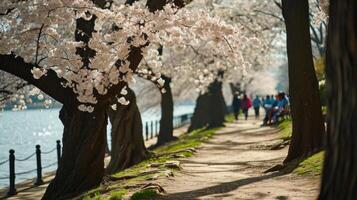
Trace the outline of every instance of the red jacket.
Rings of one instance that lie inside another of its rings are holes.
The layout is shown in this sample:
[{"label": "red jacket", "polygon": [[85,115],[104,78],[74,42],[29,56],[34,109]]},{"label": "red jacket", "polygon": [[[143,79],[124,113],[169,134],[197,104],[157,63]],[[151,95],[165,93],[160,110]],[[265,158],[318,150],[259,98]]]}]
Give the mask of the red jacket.
[{"label": "red jacket", "polygon": [[252,103],[250,99],[248,98],[244,99],[242,99],[241,108],[244,109],[248,109],[252,107]]}]

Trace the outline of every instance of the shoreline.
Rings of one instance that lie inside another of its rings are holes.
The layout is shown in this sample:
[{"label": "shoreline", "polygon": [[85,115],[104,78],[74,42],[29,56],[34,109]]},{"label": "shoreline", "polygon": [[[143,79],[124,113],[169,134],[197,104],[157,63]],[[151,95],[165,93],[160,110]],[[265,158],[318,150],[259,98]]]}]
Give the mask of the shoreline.
[{"label": "shoreline", "polygon": [[[36,177],[30,178],[15,184],[16,190],[17,190],[17,194],[12,196],[7,196],[7,194],[9,187],[7,186],[3,188],[0,188],[0,199],[22,199],[21,197],[26,195],[27,196],[31,196],[35,199],[43,194],[48,185],[53,178],[55,174],[56,170],[53,171],[44,173],[42,174],[44,183],[43,184],[38,186],[33,184],[36,180]],[[174,130],[174,136],[178,137],[179,136],[187,132],[188,125],[185,125],[185,126],[178,128]],[[157,140],[157,137],[145,141],[145,145],[147,148],[150,146],[155,144]],[[110,160],[110,156],[106,155],[104,162],[105,166],[107,166],[108,165]]]}]

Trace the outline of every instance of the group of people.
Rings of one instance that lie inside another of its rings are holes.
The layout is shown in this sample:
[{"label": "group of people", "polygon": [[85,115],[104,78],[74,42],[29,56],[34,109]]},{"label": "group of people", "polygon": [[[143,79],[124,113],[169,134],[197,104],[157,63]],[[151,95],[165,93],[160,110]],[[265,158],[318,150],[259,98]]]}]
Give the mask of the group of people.
[{"label": "group of people", "polygon": [[242,110],[246,121],[248,118],[248,112],[251,107],[254,107],[255,118],[259,118],[260,114],[260,108],[263,107],[265,111],[265,115],[263,121],[263,125],[268,125],[277,123],[279,120],[279,118],[284,118],[290,114],[290,104],[288,96],[283,92],[281,92],[276,95],[268,95],[264,98],[257,96],[252,101],[244,93],[242,97],[237,93],[233,96],[233,100],[232,104],[234,116],[237,121],[241,109]]},{"label": "group of people", "polygon": [[236,94],[237,95],[234,95],[232,104],[233,110],[234,115],[236,120],[238,120],[238,116],[240,112],[240,109],[242,109],[244,115],[246,120],[247,120],[248,116],[248,109],[252,107],[252,103],[250,99],[248,98],[246,94],[245,93],[241,99],[240,95]]},{"label": "group of people", "polygon": [[277,123],[279,120],[279,118],[285,118],[285,117],[290,115],[290,104],[289,97],[283,92],[281,92],[274,96],[273,95],[269,96],[266,96],[266,97],[263,103],[263,106],[265,110],[265,116],[263,120],[263,125],[268,125]]}]

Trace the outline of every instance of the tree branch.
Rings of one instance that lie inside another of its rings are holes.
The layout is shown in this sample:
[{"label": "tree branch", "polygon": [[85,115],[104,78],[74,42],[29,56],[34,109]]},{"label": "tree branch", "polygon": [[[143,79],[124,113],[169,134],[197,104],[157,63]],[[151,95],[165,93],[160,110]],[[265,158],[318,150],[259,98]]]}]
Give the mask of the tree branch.
[{"label": "tree branch", "polygon": [[42,24],[39,31],[38,36],[36,43],[36,50],[35,59],[35,63],[36,65],[40,64],[38,62],[38,54],[40,46],[40,41],[42,32],[44,25],[45,24]]},{"label": "tree branch", "polygon": [[256,12],[264,14],[275,18],[283,22],[284,22],[284,19],[279,16],[275,15],[275,14],[263,11],[259,10],[253,10]]},{"label": "tree branch", "polygon": [[0,16],[4,16],[7,15],[12,12],[15,8],[10,8],[8,9],[7,9],[5,13],[0,13]]},{"label": "tree branch", "polygon": [[283,7],[282,4],[275,0],[274,2],[282,11]]},{"label": "tree branch", "polygon": [[21,57],[12,54],[10,55],[0,55],[0,70],[7,72],[16,76],[22,79],[35,86],[56,100],[64,104],[73,105],[75,101],[74,92],[69,88],[64,88],[61,83],[63,80],[57,77],[56,73],[50,69],[45,76],[43,76],[39,79],[35,79],[31,71],[36,65],[25,62]]}]

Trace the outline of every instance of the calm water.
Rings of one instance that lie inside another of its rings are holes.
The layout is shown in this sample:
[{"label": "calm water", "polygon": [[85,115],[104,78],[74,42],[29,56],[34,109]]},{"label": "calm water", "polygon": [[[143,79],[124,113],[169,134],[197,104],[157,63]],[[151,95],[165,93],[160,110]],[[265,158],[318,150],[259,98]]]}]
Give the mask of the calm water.
[{"label": "calm water", "polygon": [[[9,149],[14,149],[16,158],[21,159],[25,158],[35,152],[35,145],[40,144],[42,151],[50,151],[56,147],[56,140],[61,139],[62,137],[63,126],[59,119],[58,120],[59,109],[49,109],[47,110],[30,110],[18,112],[6,111],[0,113],[0,163],[3,161],[8,159],[9,153]],[[16,173],[25,172],[36,168],[36,156],[22,162],[15,161],[15,169]],[[0,188],[7,186],[9,182],[8,178],[9,170],[9,164],[7,163],[0,165]],[[57,162],[56,151],[50,153],[41,155],[43,168],[44,167]],[[152,109],[142,114],[143,122],[151,120],[157,120],[160,118],[160,114],[157,109]],[[192,113],[194,108],[192,105],[181,106],[175,107],[175,116],[188,113]],[[16,182],[20,182],[27,179],[32,178],[36,176],[36,170],[35,172],[16,176]],[[47,172],[55,170],[58,166],[55,164],[54,165],[43,170],[43,172]],[[107,129],[110,130],[110,124]]]}]

